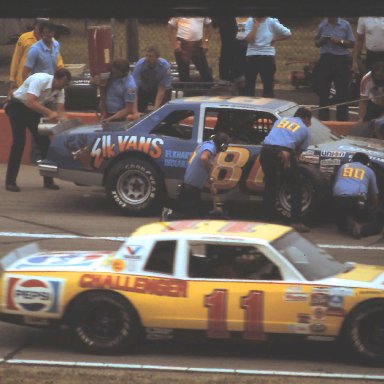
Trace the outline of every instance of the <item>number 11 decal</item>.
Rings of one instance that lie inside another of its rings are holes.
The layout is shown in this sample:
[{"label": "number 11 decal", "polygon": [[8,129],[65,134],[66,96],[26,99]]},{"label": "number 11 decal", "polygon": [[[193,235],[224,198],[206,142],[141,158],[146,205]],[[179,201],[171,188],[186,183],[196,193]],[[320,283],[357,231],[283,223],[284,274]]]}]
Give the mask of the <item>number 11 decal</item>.
[{"label": "number 11 decal", "polygon": [[[263,331],[263,311],[264,291],[250,291],[248,295],[241,297],[240,304],[240,308],[244,309],[244,327],[243,338],[253,340],[265,340],[265,335]],[[208,323],[207,336],[213,338],[229,338],[230,334],[227,328],[227,314],[228,292],[227,290],[216,289],[210,295],[206,295],[204,299],[204,306],[208,308]]]}]

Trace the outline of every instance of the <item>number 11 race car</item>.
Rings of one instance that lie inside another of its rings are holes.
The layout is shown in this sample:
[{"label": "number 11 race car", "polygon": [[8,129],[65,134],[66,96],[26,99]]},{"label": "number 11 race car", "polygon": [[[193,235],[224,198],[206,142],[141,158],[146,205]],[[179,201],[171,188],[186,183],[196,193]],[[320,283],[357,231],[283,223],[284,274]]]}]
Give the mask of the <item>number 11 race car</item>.
[{"label": "number 11 race car", "polygon": [[324,251],[289,227],[255,222],[195,220],[153,223],[138,228],[115,253],[78,251],[72,252],[43,252],[32,244],[16,250],[2,257],[0,261],[0,320],[32,326],[68,327],[80,345],[90,352],[103,353],[130,350],[153,331],[171,338],[187,333],[214,339],[242,340],[259,342],[281,335],[324,341],[339,340],[360,359],[380,364],[384,362],[384,267],[338,262]]}]

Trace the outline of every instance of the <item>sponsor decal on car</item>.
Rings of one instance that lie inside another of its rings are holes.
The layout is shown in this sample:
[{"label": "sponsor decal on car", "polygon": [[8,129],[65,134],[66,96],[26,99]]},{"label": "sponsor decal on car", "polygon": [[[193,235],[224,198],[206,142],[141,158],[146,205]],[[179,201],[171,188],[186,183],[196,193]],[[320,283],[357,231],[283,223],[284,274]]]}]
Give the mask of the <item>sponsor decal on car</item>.
[{"label": "sponsor decal on car", "polygon": [[111,266],[113,271],[117,272],[121,272],[125,268],[125,264],[124,260],[120,259],[115,259],[114,261],[113,259]]},{"label": "sponsor decal on car", "polygon": [[134,135],[132,136],[127,135],[123,136],[117,136],[117,143],[113,142],[114,135],[103,135],[95,140],[92,146],[90,153],[91,158],[93,158],[93,165],[96,169],[100,168],[104,160],[115,156],[122,152],[131,151],[139,151],[147,154],[153,158],[160,158],[163,152],[162,146],[165,144],[162,138],[143,137],[145,136],[138,137]]},{"label": "sponsor decal on car", "polygon": [[320,165],[325,166],[337,166],[341,164],[341,160],[339,159],[327,158],[329,159],[324,159],[320,160]]},{"label": "sponsor decal on car", "polygon": [[315,293],[311,295],[311,301],[310,305],[313,306],[328,306],[328,295],[323,293]]},{"label": "sponsor decal on car", "polygon": [[301,287],[297,287],[295,286],[293,287],[288,287],[285,292],[284,295],[284,299],[285,301],[296,302],[300,302],[307,301],[309,296],[307,293],[303,293],[301,289]]},{"label": "sponsor decal on car", "polygon": [[188,164],[189,159],[192,154],[192,152],[188,151],[183,151],[165,150],[164,153],[164,165],[170,167],[175,167],[186,168]]},{"label": "sponsor decal on car", "polygon": [[346,152],[340,151],[328,151],[325,150],[321,151],[321,156],[328,157],[334,157],[338,158],[339,157],[341,158],[346,156]]},{"label": "sponsor decal on car", "polygon": [[18,313],[22,312],[27,313],[59,313],[60,304],[64,280],[51,278],[24,276],[24,277],[8,275],[5,281],[5,289],[4,293],[5,305],[5,312],[10,313]]},{"label": "sponsor decal on car", "polygon": [[341,287],[331,287],[329,290],[330,295],[345,296],[352,296],[354,295],[354,291],[353,288]]},{"label": "sponsor decal on car", "polygon": [[324,324],[318,323],[313,323],[312,325],[311,323],[309,327],[311,332],[316,333],[324,333],[326,329],[326,326]]},{"label": "sponsor decal on car", "polygon": [[334,295],[329,297],[327,312],[327,315],[334,316],[344,316],[345,312],[343,308],[344,306],[344,297],[342,296],[338,296]]},{"label": "sponsor decal on car", "polygon": [[320,160],[320,157],[316,155],[313,155],[303,154],[300,156],[300,160],[304,162],[314,164],[318,164]]},{"label": "sponsor decal on car", "polygon": [[109,253],[93,254],[78,254],[75,253],[71,254],[66,254],[36,255],[24,258],[20,263],[15,264],[14,269],[33,268],[40,268],[44,266],[61,267],[67,266],[76,267],[85,267],[90,266],[96,262],[99,261]]},{"label": "sponsor decal on car", "polygon": [[297,322],[299,323],[303,323],[307,324],[310,323],[311,319],[311,315],[309,314],[299,313],[297,316]]},{"label": "sponsor decal on car", "polygon": [[326,310],[326,308],[322,307],[314,307],[313,312],[313,318],[317,320],[320,320],[325,318],[327,313]]},{"label": "sponsor decal on car", "polygon": [[293,324],[289,324],[288,327],[288,332],[298,334],[309,334],[310,332],[309,324],[297,323]]},{"label": "sponsor decal on car", "polygon": [[145,329],[146,335],[146,339],[149,340],[170,340],[174,338],[174,331],[173,329],[163,328],[147,328]]},{"label": "sponsor decal on car", "polygon": [[83,274],[80,278],[78,285],[82,288],[98,288],[119,290],[122,291],[156,295],[160,296],[179,297],[187,297],[187,282],[182,280],[170,279],[158,279],[142,277],[137,277],[121,275],[88,274],[87,274]]}]

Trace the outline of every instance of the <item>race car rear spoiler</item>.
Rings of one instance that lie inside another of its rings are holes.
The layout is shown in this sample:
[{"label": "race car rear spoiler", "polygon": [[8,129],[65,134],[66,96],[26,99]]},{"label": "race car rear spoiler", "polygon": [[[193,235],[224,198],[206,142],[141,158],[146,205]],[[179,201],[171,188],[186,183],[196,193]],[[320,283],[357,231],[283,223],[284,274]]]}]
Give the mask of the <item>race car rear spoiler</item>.
[{"label": "race car rear spoiler", "polygon": [[40,252],[40,249],[37,243],[31,243],[24,246],[18,248],[12,251],[4,256],[0,259],[0,273],[8,269],[8,267],[15,263],[18,260],[26,256],[33,255]]}]

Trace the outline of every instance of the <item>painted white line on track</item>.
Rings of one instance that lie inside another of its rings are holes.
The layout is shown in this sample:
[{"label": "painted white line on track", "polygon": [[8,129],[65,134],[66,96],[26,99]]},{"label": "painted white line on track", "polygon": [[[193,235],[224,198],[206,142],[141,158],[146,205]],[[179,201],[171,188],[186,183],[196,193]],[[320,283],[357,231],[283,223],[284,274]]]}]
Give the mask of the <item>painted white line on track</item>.
[{"label": "painted white line on track", "polygon": [[10,359],[5,361],[6,364],[52,366],[78,367],[83,368],[99,368],[122,369],[155,370],[167,371],[213,373],[223,373],[232,374],[253,375],[276,376],[292,376],[301,377],[322,378],[345,379],[376,380],[384,382],[384,375],[353,374],[347,373],[333,373],[313,372],[291,371],[261,370],[232,369],[212,368],[189,367],[167,366],[152,365],[130,364],[101,363],[93,362],[50,361],[40,360]]},{"label": "painted white line on track", "polygon": [[[0,232],[0,237],[19,237],[24,238],[47,239],[75,239],[98,240],[105,240],[122,242],[128,239],[128,237],[100,236],[85,236],[66,234],[58,234],[36,233],[9,232],[8,232]],[[320,248],[337,249],[363,250],[380,251],[384,251],[384,246],[369,246],[355,245],[333,244],[317,244]]]}]

